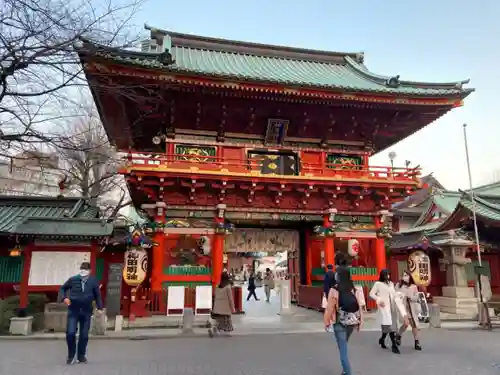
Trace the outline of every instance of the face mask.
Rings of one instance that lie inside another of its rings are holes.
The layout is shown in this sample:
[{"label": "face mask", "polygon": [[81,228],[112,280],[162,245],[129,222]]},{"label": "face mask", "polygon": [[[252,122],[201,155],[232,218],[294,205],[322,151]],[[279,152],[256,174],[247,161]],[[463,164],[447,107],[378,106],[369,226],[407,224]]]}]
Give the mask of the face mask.
[{"label": "face mask", "polygon": [[402,278],[402,280],[406,283],[408,283],[410,281],[410,277],[408,275],[404,275]]},{"label": "face mask", "polygon": [[79,273],[81,277],[85,277],[89,276],[90,272],[89,270],[80,270],[80,273]]}]

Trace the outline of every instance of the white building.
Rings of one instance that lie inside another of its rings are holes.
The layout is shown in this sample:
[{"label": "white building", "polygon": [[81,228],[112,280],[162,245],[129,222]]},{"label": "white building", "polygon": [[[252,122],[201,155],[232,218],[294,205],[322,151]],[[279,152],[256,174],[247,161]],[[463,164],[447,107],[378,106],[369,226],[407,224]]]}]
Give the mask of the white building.
[{"label": "white building", "polygon": [[[59,183],[64,177],[58,168],[59,162],[57,155],[29,152],[24,152],[9,160],[0,160],[0,195],[21,195],[44,196],[56,196],[60,194]],[[65,196],[69,193],[65,191]]]}]

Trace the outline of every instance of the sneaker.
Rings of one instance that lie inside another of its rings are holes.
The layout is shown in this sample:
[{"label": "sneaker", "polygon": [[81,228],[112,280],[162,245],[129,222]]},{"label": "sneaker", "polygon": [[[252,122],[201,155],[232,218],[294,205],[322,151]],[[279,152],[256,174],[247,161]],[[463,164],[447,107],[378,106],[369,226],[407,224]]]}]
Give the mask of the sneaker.
[{"label": "sneaker", "polygon": [[66,362],[67,365],[73,365],[75,363],[75,359],[73,358],[68,358]]},{"label": "sneaker", "polygon": [[83,357],[79,357],[78,360],[79,363],[84,364],[88,363],[88,361],[86,357],[84,355]]}]

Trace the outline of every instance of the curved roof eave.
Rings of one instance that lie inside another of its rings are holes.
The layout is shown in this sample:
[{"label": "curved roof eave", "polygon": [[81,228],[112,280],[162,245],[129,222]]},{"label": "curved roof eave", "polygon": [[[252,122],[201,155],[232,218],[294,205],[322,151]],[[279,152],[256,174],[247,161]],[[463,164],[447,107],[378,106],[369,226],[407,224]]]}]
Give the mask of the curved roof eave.
[{"label": "curved roof eave", "polygon": [[470,79],[452,82],[439,83],[433,82],[421,82],[405,80],[399,80],[399,76],[391,77],[377,74],[368,70],[368,68],[363,64],[356,61],[349,56],[345,56],[345,60],[349,66],[359,74],[366,78],[380,84],[385,85],[392,79],[397,78],[398,82],[400,86],[408,86],[412,87],[419,86],[430,88],[455,89],[459,89],[463,90],[463,95],[468,95],[476,90],[472,88],[463,88],[463,85],[470,83]]}]

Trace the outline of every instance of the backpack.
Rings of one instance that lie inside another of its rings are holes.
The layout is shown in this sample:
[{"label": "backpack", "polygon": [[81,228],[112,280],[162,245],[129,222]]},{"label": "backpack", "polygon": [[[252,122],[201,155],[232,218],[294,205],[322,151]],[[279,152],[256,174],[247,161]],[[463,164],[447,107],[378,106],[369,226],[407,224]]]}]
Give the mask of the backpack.
[{"label": "backpack", "polygon": [[354,291],[345,292],[341,292],[337,290],[339,294],[338,302],[337,315],[337,319],[339,323],[345,326],[359,325],[360,323],[361,317],[359,304]]}]

